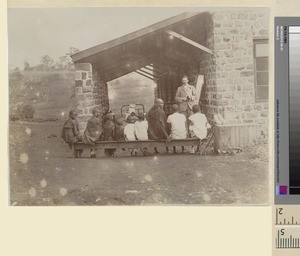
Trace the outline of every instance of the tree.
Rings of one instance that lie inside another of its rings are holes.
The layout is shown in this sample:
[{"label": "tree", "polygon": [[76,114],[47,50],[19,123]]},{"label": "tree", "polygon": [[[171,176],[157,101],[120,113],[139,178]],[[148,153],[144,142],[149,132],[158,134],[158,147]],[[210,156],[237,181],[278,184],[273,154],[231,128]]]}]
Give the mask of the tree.
[{"label": "tree", "polygon": [[45,55],[41,57],[41,61],[40,61],[43,66],[44,71],[45,70],[49,70],[53,67],[54,63],[54,61],[49,55]]},{"label": "tree", "polygon": [[72,69],[74,68],[74,64],[72,60],[71,55],[75,54],[75,53],[79,52],[79,49],[78,49],[74,47],[70,47],[68,52],[63,56],[59,57],[59,66],[63,69]]},{"label": "tree", "polygon": [[30,64],[26,61],[24,61],[24,71],[29,70],[30,70]]},{"label": "tree", "polygon": [[79,49],[74,47],[70,47],[69,50],[69,52],[65,55],[69,55],[70,56],[80,51]]}]

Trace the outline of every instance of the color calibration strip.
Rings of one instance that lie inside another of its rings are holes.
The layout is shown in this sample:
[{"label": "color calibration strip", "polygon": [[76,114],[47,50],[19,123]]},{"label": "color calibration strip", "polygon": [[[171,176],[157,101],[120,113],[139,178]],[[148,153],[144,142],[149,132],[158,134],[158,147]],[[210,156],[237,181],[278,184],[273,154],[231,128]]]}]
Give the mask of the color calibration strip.
[{"label": "color calibration strip", "polygon": [[300,204],[300,17],[276,17],[275,20],[274,36],[275,48],[275,135],[275,204]]},{"label": "color calibration strip", "polygon": [[289,146],[290,182],[289,194],[300,194],[300,26],[289,26],[289,89],[290,93],[289,97],[290,107],[290,135]]}]

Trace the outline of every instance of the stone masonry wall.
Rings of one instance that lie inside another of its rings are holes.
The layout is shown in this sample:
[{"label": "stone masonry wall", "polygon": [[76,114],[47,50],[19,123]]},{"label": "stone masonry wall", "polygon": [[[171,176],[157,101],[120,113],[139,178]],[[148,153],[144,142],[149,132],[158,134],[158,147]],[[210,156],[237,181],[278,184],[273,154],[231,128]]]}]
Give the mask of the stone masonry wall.
[{"label": "stone masonry wall", "polygon": [[75,93],[76,97],[76,109],[78,113],[78,118],[80,127],[80,131],[83,132],[86,126],[87,121],[92,115],[92,110],[96,107],[100,109],[102,113],[102,120],[104,111],[106,106],[108,110],[108,97],[107,84],[103,82],[99,82],[98,76],[97,72],[93,71],[91,63],[76,63],[75,66],[75,83],[76,89]]},{"label": "stone masonry wall", "polygon": [[[200,75],[204,75],[204,82],[201,96],[200,101],[201,111],[206,114],[207,118],[210,120],[212,120],[214,114],[218,112],[217,96],[216,66],[216,60],[215,56],[205,52],[201,51],[200,66],[198,71]],[[200,26],[200,32],[203,36],[201,44],[206,47],[210,49],[214,49],[214,44],[213,23],[212,16],[210,15],[205,19]]]},{"label": "stone masonry wall", "polygon": [[211,106],[216,106],[218,110],[225,118],[228,122],[233,124],[252,123],[266,125],[268,124],[268,102],[256,102],[255,97],[254,65],[253,46],[253,38],[268,37],[269,21],[269,17],[268,13],[260,13],[256,11],[227,11],[225,12],[218,12],[213,14],[213,27],[215,58],[215,67],[216,71],[215,84],[211,82],[212,86],[212,92],[208,91],[208,100]]}]

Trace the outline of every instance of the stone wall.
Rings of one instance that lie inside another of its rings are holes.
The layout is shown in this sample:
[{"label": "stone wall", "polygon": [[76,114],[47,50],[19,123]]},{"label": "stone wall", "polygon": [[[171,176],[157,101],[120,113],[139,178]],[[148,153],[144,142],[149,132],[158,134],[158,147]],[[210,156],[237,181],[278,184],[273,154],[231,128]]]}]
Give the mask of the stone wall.
[{"label": "stone wall", "polygon": [[[83,132],[86,126],[87,121],[92,115],[92,110],[96,107],[100,109],[103,113],[105,110],[105,106],[108,110],[109,105],[108,101],[108,97],[107,84],[99,81],[99,75],[92,69],[92,65],[89,63],[76,63],[75,66],[75,83],[76,89],[75,93],[76,97],[76,107],[78,114],[78,118],[80,126],[80,131]],[[102,113],[102,120],[104,117]]]},{"label": "stone wall", "polygon": [[256,11],[243,11],[219,12],[212,14],[213,24],[213,36],[215,55],[215,59],[208,68],[212,68],[216,71],[214,79],[215,83],[208,81],[212,88],[206,88],[207,92],[209,105],[216,106],[215,111],[219,111],[225,118],[230,123],[234,124],[251,123],[266,125],[268,124],[268,102],[256,102],[255,95],[255,83],[253,47],[254,46],[253,39],[266,37],[267,39],[269,26],[269,17],[268,13],[260,13]]},{"label": "stone wall", "polygon": [[[206,114],[207,118],[210,120],[212,120],[213,115],[219,111],[219,107],[217,101],[218,100],[217,96],[217,92],[216,67],[216,57],[208,53],[201,51],[201,56],[200,60],[198,73],[204,76],[204,82],[201,96],[200,101],[201,111]],[[212,16],[210,15],[205,18],[201,25],[199,23],[200,29],[200,33],[206,37],[202,37],[202,41],[200,43],[210,49],[214,49],[214,32]],[[195,73],[195,71],[192,72]]]}]

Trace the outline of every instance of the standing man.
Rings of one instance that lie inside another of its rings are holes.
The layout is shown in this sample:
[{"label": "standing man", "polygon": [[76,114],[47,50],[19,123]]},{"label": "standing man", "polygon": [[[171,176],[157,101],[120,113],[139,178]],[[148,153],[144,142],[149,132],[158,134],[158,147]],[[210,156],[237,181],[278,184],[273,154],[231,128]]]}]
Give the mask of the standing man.
[{"label": "standing man", "polygon": [[187,119],[192,113],[192,106],[199,103],[195,102],[196,96],[196,91],[195,87],[187,83],[189,82],[189,81],[187,76],[185,74],[182,78],[182,85],[179,87],[178,88],[176,93],[175,100],[177,102],[179,106],[179,112],[185,115]]}]

